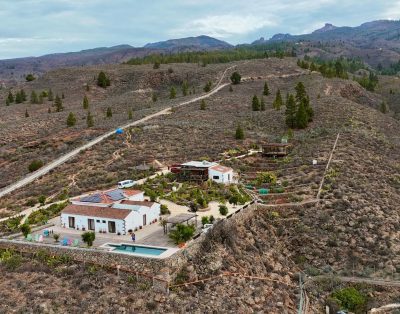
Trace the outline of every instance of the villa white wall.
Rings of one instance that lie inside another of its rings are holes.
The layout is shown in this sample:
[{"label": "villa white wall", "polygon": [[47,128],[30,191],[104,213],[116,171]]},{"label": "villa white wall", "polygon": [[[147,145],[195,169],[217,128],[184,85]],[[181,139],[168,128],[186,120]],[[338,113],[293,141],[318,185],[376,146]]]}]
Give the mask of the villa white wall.
[{"label": "villa white wall", "polygon": [[[209,171],[209,179],[210,179],[215,182],[224,184],[228,184],[233,183],[233,170],[228,172],[220,172],[210,168]],[[217,179],[213,177],[218,176],[219,178]]]},{"label": "villa white wall", "polygon": [[[61,214],[61,226],[69,229],[69,222],[68,217],[75,217],[75,230],[82,230],[82,228],[85,228],[85,231],[89,231],[88,226],[88,219],[94,219],[95,223],[95,232],[105,231],[108,233],[108,221],[114,221],[116,226],[116,234],[119,233],[124,234],[128,231],[124,229],[125,221],[123,220],[104,218],[85,216],[81,215],[65,214]],[[130,214],[127,218],[128,218],[132,215]]]},{"label": "villa white wall", "polygon": [[128,200],[137,201],[144,201],[144,192],[142,192],[142,193],[131,196],[127,198]]},{"label": "villa white wall", "polygon": [[102,207],[106,207],[110,206],[110,204],[100,203],[83,202],[82,202],[75,200],[71,200],[71,203],[75,205],[91,206]]}]

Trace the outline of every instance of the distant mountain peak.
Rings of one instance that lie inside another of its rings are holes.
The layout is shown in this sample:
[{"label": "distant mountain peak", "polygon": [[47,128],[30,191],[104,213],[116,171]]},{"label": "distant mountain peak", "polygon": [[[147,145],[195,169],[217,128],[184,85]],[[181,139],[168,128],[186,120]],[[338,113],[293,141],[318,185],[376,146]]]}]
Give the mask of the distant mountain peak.
[{"label": "distant mountain peak", "polygon": [[322,33],[336,29],[337,27],[330,23],[325,23],[324,27],[321,28],[316,30],[313,32],[314,34],[317,33]]},{"label": "distant mountain peak", "polygon": [[229,48],[233,46],[224,41],[219,40],[209,36],[203,35],[195,37],[189,37],[176,39],[172,39],[153,43],[149,43],[144,46],[144,48],[168,49],[175,48],[184,47],[188,47],[192,46],[198,48],[211,49]]}]

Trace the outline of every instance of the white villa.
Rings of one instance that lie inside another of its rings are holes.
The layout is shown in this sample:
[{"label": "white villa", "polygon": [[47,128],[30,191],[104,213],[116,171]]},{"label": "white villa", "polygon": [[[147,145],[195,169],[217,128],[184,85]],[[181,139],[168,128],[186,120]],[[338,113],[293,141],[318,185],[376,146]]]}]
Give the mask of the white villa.
[{"label": "white villa", "polygon": [[201,161],[192,161],[181,164],[179,168],[179,172],[189,173],[189,176],[194,177],[205,180],[209,179],[218,183],[226,184],[230,184],[235,183],[237,179],[232,168],[221,165],[215,162]]},{"label": "white villa", "polygon": [[116,189],[108,191],[99,192],[71,200],[71,204],[66,207],[61,213],[61,227],[77,230],[101,232],[102,233],[110,233],[122,235],[126,235],[129,231],[133,231],[141,228],[144,226],[154,223],[159,219],[160,213],[160,204],[154,202],[144,201],[144,191],[124,189]]}]

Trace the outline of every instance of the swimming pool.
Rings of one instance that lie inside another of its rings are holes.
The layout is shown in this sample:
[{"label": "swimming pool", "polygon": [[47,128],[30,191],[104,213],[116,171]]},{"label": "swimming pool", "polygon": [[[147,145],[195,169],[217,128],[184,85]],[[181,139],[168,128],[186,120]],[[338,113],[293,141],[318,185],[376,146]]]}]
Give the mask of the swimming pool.
[{"label": "swimming pool", "polygon": [[168,250],[167,248],[150,247],[146,246],[135,245],[123,244],[108,244],[109,247],[113,248],[112,251],[130,254],[146,255],[151,256],[159,256]]}]

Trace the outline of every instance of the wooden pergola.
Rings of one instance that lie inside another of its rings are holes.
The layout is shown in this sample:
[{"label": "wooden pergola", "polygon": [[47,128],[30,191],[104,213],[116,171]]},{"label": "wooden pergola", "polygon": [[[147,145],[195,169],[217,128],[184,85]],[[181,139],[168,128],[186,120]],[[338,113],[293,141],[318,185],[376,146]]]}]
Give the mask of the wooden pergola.
[{"label": "wooden pergola", "polygon": [[166,220],[166,222],[164,226],[164,233],[167,233],[168,231],[168,225],[169,223],[171,228],[172,227],[177,224],[181,224],[186,222],[188,224],[190,220],[194,218],[195,220],[195,225],[197,228],[197,214],[193,213],[183,213],[175,216],[169,217]]}]

